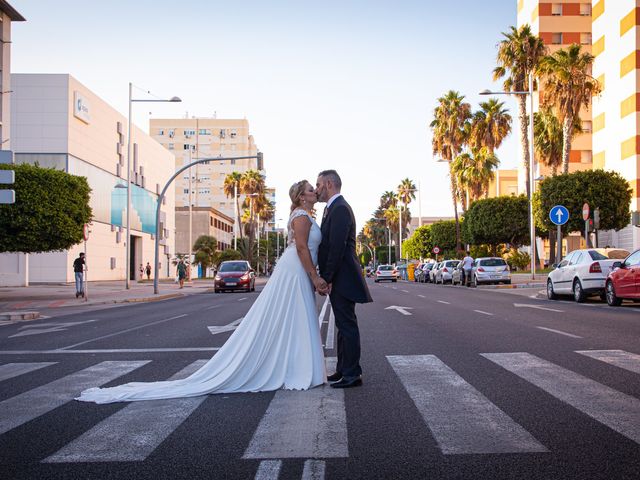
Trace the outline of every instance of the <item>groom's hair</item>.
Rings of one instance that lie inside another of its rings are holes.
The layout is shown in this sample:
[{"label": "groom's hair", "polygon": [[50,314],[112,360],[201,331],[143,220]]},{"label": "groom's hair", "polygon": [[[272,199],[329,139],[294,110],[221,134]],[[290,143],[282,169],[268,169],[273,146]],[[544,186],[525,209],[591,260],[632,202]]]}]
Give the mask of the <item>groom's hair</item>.
[{"label": "groom's hair", "polygon": [[336,170],[323,170],[325,171],[320,172],[318,176],[324,177],[331,181],[336,187],[339,191],[341,188],[342,184],[341,179]]}]

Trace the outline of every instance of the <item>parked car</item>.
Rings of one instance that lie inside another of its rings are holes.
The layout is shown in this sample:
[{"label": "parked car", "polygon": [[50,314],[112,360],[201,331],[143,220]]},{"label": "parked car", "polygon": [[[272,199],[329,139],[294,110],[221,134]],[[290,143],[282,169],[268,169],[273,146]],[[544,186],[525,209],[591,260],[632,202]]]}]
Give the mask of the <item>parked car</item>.
[{"label": "parked car", "polygon": [[589,295],[600,295],[601,299],[605,301],[605,285],[608,275],[612,271],[616,258],[610,259],[608,254],[619,258],[622,249],[579,249],[570,253],[549,273],[547,281],[547,297],[554,300],[559,295],[573,295],[575,302],[583,302]]},{"label": "parked car", "polygon": [[605,283],[605,298],[609,306],[619,306],[623,299],[629,299],[636,300],[640,299],[640,250],[636,250],[625,258],[623,261],[615,261],[612,265],[612,271],[609,273]]},{"label": "parked car", "polygon": [[379,265],[376,271],[375,276],[375,282],[383,281],[385,280],[393,282],[397,282],[398,276],[398,272],[396,268],[391,265]]},{"label": "parked car", "polygon": [[477,285],[481,284],[500,283],[511,284],[511,274],[510,269],[507,263],[503,258],[497,257],[482,257],[475,260],[471,271],[472,281]]},{"label": "parked car", "polygon": [[470,282],[470,280],[464,278],[464,271],[462,266],[462,262],[460,262],[455,268],[453,271],[451,281],[452,285],[462,285],[468,281]]},{"label": "parked car", "polygon": [[416,265],[414,269],[414,282],[419,282],[419,278],[422,274],[422,268],[423,264],[421,263],[420,263]]},{"label": "parked car", "polygon": [[422,268],[422,272],[420,276],[420,280],[418,280],[422,283],[427,283],[431,282],[430,273],[436,264],[433,262],[429,262],[431,263],[427,263],[423,264]]},{"label": "parked car", "polygon": [[214,279],[214,290],[216,294],[222,291],[242,290],[248,291],[255,291],[255,273],[247,260],[235,260],[233,261],[225,261],[220,264],[218,271]]},{"label": "parked car", "polygon": [[434,277],[435,279],[434,283],[439,283],[444,284],[452,281],[452,274],[454,270],[460,262],[459,260],[445,260],[440,264],[436,273]]},{"label": "parked car", "polygon": [[435,276],[439,267],[442,262],[435,262],[432,268],[429,273],[429,279],[430,283],[435,283]]}]

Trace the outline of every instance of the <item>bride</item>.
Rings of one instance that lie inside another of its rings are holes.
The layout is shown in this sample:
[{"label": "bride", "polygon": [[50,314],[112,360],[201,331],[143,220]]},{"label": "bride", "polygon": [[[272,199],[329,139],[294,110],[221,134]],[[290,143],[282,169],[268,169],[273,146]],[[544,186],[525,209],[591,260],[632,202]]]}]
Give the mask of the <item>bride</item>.
[{"label": "bride", "polygon": [[326,291],[326,283],[316,273],[317,254],[322,232],[311,214],[318,197],[309,181],[303,180],[293,185],[289,192],[292,204],[288,227],[289,240],[288,245],[276,266],[270,279],[237,329],[215,355],[201,368],[187,378],[173,381],[135,382],[108,388],[93,388],[83,391],[76,400],[88,402],[105,403],[187,397],[216,393],[253,392],[287,389],[304,390],[323,384],[326,380],[323,352],[315,302],[314,286],[320,291]]}]

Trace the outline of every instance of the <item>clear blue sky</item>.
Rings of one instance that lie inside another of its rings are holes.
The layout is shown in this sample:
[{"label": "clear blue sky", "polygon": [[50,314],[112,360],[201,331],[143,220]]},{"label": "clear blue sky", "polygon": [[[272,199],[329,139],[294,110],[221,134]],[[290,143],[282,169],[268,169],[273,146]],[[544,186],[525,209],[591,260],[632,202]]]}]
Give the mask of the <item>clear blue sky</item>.
[{"label": "clear blue sky", "polygon": [[[475,107],[482,98],[477,93],[486,88],[500,88],[490,80],[500,34],[516,22],[516,0],[329,1],[187,1],[145,0],[79,1],[10,1],[28,21],[13,24],[12,71],[22,73],[69,73],[123,113],[127,111],[127,86],[130,81],[161,96],[181,96],[183,104],[136,104],[134,123],[148,130],[148,118],[188,115],[209,116],[216,112],[219,118],[247,118],[258,147],[264,152],[268,185],[277,187],[278,218],[288,218],[288,187],[303,177],[314,181],[319,170],[335,167],[343,178],[343,193],[354,209],[360,228],[377,206],[381,193],[394,189],[405,176],[421,184],[423,215],[452,215],[446,165],[433,161],[429,125],[437,98],[449,89],[460,90]],[[513,168],[517,164],[514,134],[498,152],[503,168]],[[502,97],[515,117],[516,101]],[[410,206],[414,215],[418,213],[417,202]]]}]

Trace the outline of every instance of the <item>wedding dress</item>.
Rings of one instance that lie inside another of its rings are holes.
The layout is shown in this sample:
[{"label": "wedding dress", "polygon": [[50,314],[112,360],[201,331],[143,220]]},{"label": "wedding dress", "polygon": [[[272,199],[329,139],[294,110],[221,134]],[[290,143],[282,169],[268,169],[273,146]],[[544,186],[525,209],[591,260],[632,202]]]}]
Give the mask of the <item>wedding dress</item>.
[{"label": "wedding dress", "polygon": [[311,220],[308,244],[313,262],[317,265],[317,253],[321,238],[320,227],[305,210],[295,210],[291,215],[288,223],[289,243],[278,262],[269,281],[234,333],[213,357],[200,369],[185,379],[170,381],[146,382],[134,382],[110,388],[93,388],[83,391],[76,400],[99,403],[121,402],[197,396],[214,393],[254,392],[284,389],[305,390],[324,383],[326,379],[323,352],[313,287],[297,254],[291,223],[293,219],[305,215]]}]

